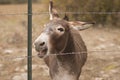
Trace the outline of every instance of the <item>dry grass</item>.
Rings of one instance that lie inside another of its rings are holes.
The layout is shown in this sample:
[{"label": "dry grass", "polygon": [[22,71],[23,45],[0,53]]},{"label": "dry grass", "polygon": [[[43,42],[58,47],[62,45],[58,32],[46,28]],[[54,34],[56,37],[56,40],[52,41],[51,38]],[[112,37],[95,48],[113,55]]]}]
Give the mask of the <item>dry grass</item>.
[{"label": "dry grass", "polygon": [[[27,58],[16,58],[14,57],[21,56],[25,56],[27,53],[27,16],[25,15],[0,15],[0,36],[1,34],[0,41],[0,80],[15,80],[13,79],[16,75],[18,76],[27,72],[26,66],[27,62],[26,63]],[[120,52],[94,52],[88,54],[88,59],[86,64],[83,69],[83,71],[81,77],[82,80],[119,80],[120,78],[120,63]],[[88,51],[93,50],[120,50],[120,31],[119,29],[99,28],[91,28],[91,29],[84,31],[80,32],[88,48]],[[48,73],[48,69],[44,63],[43,60],[38,58],[39,57],[34,57],[33,60],[33,80],[50,80]],[[40,15],[33,15],[33,42],[35,39],[40,33],[43,28],[43,24],[48,21],[48,15],[42,14]],[[9,13],[20,13],[27,12],[27,5],[25,4],[21,5],[0,5],[0,14]],[[34,4],[33,5],[33,11],[34,13],[47,10],[44,5]],[[35,55],[35,52],[33,48],[33,55]],[[23,80],[25,79],[21,79],[19,80]]]}]

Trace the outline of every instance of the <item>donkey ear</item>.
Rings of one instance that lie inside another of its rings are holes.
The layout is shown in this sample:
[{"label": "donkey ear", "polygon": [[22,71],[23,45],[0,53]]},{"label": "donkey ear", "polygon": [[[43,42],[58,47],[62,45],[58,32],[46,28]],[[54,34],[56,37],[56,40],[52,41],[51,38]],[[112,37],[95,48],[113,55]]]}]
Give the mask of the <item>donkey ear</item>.
[{"label": "donkey ear", "polygon": [[65,15],[63,19],[67,21],[69,21],[69,18],[65,12]]},{"label": "donkey ear", "polygon": [[93,26],[93,24],[96,24],[94,23],[87,22],[75,21],[72,21],[68,22],[70,26],[77,30],[81,31],[89,28]]},{"label": "donkey ear", "polygon": [[56,19],[60,17],[59,16],[58,13],[56,9],[53,9],[53,4],[52,0],[50,0],[49,5],[49,10],[50,20]]}]

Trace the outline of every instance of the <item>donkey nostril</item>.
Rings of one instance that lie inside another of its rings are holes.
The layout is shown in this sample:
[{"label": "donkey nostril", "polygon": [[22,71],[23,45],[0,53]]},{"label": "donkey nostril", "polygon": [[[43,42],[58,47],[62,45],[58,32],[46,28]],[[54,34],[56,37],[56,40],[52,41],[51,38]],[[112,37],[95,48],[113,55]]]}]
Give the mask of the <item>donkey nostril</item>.
[{"label": "donkey nostril", "polygon": [[44,42],[43,42],[38,45],[42,46],[46,43]]}]

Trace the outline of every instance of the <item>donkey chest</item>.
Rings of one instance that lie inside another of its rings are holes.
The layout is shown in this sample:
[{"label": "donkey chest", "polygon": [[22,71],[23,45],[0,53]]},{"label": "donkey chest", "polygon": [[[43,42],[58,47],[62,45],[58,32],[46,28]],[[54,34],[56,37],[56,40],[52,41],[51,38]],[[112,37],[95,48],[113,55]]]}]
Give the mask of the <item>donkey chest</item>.
[{"label": "donkey chest", "polygon": [[58,71],[54,76],[53,80],[76,80],[76,76],[74,72],[70,72],[70,69],[68,68],[66,69],[60,66],[58,69]]},{"label": "donkey chest", "polygon": [[76,61],[77,60],[72,57],[73,58],[68,60],[65,56],[65,59],[63,59],[63,56],[61,61],[59,57],[59,59],[57,58],[56,60],[56,57],[51,58],[53,57],[49,58],[49,66],[50,72],[52,79],[53,80],[77,80],[78,77],[80,72],[80,67],[81,66],[77,65]]}]

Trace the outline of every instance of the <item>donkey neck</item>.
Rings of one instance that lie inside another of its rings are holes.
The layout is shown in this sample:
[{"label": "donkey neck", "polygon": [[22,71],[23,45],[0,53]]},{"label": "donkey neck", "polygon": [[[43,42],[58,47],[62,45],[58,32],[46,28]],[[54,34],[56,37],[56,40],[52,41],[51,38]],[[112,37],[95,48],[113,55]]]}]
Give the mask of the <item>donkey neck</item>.
[{"label": "donkey neck", "polygon": [[80,69],[76,67],[78,67],[76,63],[76,59],[75,56],[77,55],[73,54],[67,54],[65,53],[70,53],[75,51],[75,45],[73,41],[72,35],[70,33],[69,36],[67,44],[65,50],[64,49],[63,54],[66,54],[64,55],[58,55],[56,56],[57,60],[57,68],[58,72],[55,76],[53,80],[77,80],[77,75],[79,72],[78,73],[79,70],[77,69]]},{"label": "donkey neck", "polygon": [[75,51],[75,45],[74,40],[70,32],[69,35],[68,39],[67,44],[63,52],[58,54],[65,54],[63,55],[57,55],[58,60],[62,61],[63,62],[68,61],[66,60],[70,61],[72,57],[73,60],[75,56],[75,54],[69,54],[67,53],[71,53]]}]

